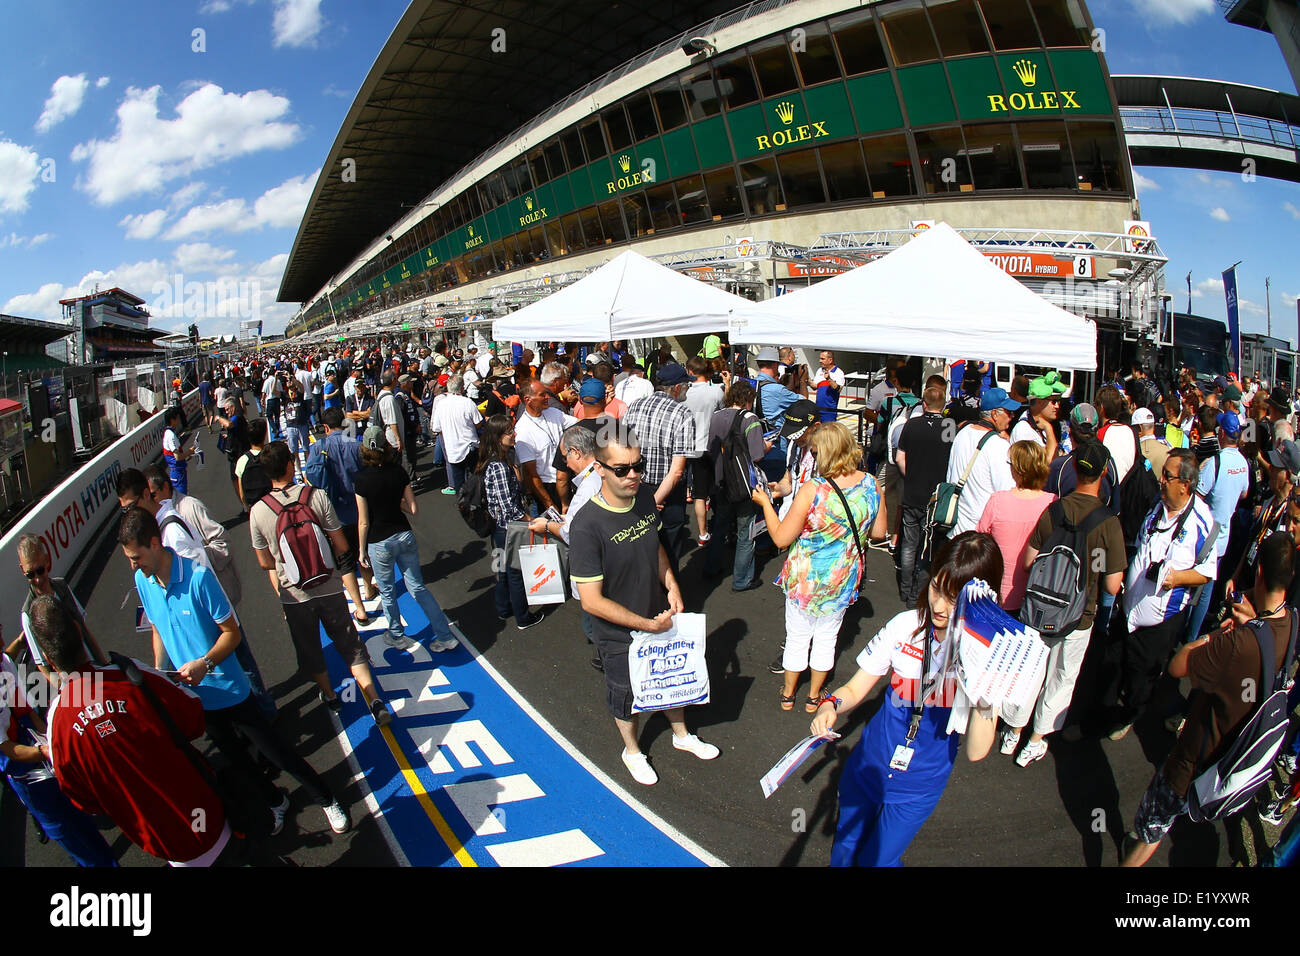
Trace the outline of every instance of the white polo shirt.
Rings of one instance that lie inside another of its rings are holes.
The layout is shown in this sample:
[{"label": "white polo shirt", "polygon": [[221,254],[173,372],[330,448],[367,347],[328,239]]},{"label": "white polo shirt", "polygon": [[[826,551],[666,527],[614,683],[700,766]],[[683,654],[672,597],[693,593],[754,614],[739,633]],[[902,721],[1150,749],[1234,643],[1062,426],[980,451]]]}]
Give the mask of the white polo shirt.
[{"label": "white polo shirt", "polygon": [[[995,434],[978,454],[959,499],[958,516],[950,536],[976,529],[985,506],[994,493],[1016,487],[1009,465],[1010,444],[1005,437]],[[979,443],[989,431],[978,423],[974,423],[959,430],[954,439],[948,465],[946,480],[954,484],[960,482],[963,472],[977,451]]]},{"label": "white polo shirt", "polygon": [[564,430],[577,422],[576,418],[549,407],[543,410],[541,415],[535,418],[525,410],[516,422],[516,454],[521,465],[530,461],[534,462],[539,479],[544,483],[556,482],[556,473],[552,463]]},{"label": "white polo shirt", "polygon": [[432,430],[442,436],[446,461],[459,465],[478,444],[479,437],[475,426],[484,419],[472,400],[464,396],[445,394],[436,404],[431,424]]},{"label": "white polo shirt", "polygon": [[[1162,501],[1149,513],[1138,536],[1136,555],[1131,563],[1125,580],[1124,607],[1130,631],[1159,624],[1176,615],[1189,605],[1194,588],[1180,587],[1162,591],[1160,585],[1170,571],[1193,569],[1211,580],[1216,576],[1218,559],[1215,547],[1209,548],[1205,560],[1198,565],[1195,558],[1204,545],[1214,520],[1208,506],[1194,493],[1189,504],[1193,511],[1187,518],[1176,539],[1172,539],[1178,516],[1168,516]],[[1155,561],[1163,562],[1157,580],[1152,583],[1147,577],[1147,569]]]}]

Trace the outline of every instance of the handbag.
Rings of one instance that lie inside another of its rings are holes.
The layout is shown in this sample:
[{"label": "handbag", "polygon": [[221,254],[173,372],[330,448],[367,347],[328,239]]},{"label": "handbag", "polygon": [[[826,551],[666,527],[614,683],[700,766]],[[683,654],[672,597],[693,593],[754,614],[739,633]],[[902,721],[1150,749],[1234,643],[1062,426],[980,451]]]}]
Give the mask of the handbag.
[{"label": "handbag", "polygon": [[533,544],[533,536],[530,531],[530,544],[519,547],[519,560],[529,607],[552,604],[562,604],[566,598],[563,573],[557,545],[549,540],[549,535],[541,535],[547,543]]},{"label": "handbag", "polygon": [[995,430],[990,429],[979,442],[958,483],[940,482],[936,487],[927,506],[926,522],[927,528],[940,527],[946,529],[951,528],[957,521],[960,495],[985,444],[997,434]]}]

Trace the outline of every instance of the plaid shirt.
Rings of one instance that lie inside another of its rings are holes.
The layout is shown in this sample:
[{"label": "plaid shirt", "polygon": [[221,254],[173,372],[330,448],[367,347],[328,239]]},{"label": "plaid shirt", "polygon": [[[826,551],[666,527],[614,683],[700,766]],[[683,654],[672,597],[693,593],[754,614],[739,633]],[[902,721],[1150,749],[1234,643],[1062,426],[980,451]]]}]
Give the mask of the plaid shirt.
[{"label": "plaid shirt", "polygon": [[684,403],[678,402],[663,392],[657,392],[630,403],[621,422],[635,430],[648,466],[643,480],[653,486],[658,486],[668,474],[675,456],[697,457],[694,415]]},{"label": "plaid shirt", "polygon": [[521,497],[521,486],[513,468],[502,462],[494,461],[487,464],[482,474],[488,512],[500,528],[504,528],[509,520],[528,520],[520,505]]}]

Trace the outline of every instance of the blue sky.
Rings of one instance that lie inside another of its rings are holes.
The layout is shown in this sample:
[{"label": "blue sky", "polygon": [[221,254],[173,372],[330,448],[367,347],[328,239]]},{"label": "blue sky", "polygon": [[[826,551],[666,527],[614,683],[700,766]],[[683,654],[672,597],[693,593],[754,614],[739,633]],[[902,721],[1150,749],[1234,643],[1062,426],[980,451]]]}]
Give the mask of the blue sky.
[{"label": "blue sky", "polygon": [[[262,318],[268,331],[279,331],[297,306],[274,302],[287,255],[319,168],[360,83],[406,6],[405,0],[141,0],[112,3],[54,0],[47,4],[5,4],[0,19],[6,35],[21,46],[22,69],[8,69],[0,105],[0,313],[57,319],[59,299],[94,287],[123,286],[145,297],[159,326],[178,329],[197,319],[204,334],[235,332],[241,318]],[[1300,185],[1219,173],[1142,168],[1138,187],[1143,209],[1170,260],[1166,276],[1178,310],[1186,308],[1185,275],[1193,272],[1193,311],[1223,319],[1221,270],[1238,259],[1244,331],[1264,331],[1264,278],[1271,275],[1274,332],[1295,340],[1300,274],[1295,250],[1300,231]],[[1289,91],[1295,87],[1272,36],[1225,23],[1212,0],[1091,0],[1090,10],[1105,34],[1107,62],[1114,73],[1161,73],[1226,79]],[[198,315],[213,304],[218,315]]]}]

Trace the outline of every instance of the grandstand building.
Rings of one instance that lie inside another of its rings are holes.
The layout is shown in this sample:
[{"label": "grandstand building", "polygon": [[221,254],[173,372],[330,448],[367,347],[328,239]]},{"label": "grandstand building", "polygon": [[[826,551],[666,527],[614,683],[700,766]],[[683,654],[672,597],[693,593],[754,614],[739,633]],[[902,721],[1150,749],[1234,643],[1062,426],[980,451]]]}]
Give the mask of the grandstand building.
[{"label": "grandstand building", "polygon": [[[327,157],[293,246],[278,298],[304,304],[286,334],[337,332],[367,316],[438,327],[491,319],[601,264],[626,247],[756,298],[853,266],[904,241],[927,221],[948,221],[1008,271],[1062,305],[1100,320],[1103,352],[1117,359],[1122,340],[1159,334],[1163,260],[1156,241],[1129,238],[1129,225],[1141,220],[1117,97],[1090,15],[1082,0],[770,0],[727,11],[728,3],[665,3],[636,9],[589,2],[456,4],[440,0],[414,0],[381,51]],[[491,52],[498,25],[505,52]]]}]

